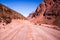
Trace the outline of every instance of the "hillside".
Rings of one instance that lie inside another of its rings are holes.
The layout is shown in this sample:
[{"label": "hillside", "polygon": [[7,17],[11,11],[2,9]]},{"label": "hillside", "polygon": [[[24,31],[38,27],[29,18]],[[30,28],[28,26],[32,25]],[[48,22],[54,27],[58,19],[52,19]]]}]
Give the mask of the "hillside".
[{"label": "hillside", "polygon": [[0,2],[0,22],[2,22],[2,21],[8,24],[9,23],[10,23],[12,19],[22,19],[22,20],[26,19],[22,14],[15,11],[2,4]]},{"label": "hillside", "polygon": [[45,0],[40,4],[39,5],[35,11],[36,12],[31,13],[28,17],[28,20],[36,24],[44,24],[55,25],[59,26],[60,29],[60,0]]}]

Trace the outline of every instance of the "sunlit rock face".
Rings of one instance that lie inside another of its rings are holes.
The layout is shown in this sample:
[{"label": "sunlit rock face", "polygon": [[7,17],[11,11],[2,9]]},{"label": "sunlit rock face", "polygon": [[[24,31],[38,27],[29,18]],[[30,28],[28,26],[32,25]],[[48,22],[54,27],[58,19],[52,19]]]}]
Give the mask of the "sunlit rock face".
[{"label": "sunlit rock face", "polygon": [[37,8],[35,11],[36,12],[31,13],[28,18],[29,21],[30,19],[30,21],[35,23],[38,24],[44,24],[55,25],[60,26],[60,0],[44,0]]},{"label": "sunlit rock face", "polygon": [[9,8],[2,4],[0,4],[0,23],[3,22],[7,23],[6,24],[10,23],[12,19],[26,19],[24,16],[17,12]]},{"label": "sunlit rock face", "polygon": [[34,25],[34,23],[32,23],[26,20],[21,20],[16,19],[12,20],[12,22],[10,24],[6,25],[2,25],[2,22],[0,25],[0,40],[60,40],[60,30],[55,29],[51,28],[47,28],[50,27],[56,27],[52,25],[41,24],[40,26],[38,25]]}]

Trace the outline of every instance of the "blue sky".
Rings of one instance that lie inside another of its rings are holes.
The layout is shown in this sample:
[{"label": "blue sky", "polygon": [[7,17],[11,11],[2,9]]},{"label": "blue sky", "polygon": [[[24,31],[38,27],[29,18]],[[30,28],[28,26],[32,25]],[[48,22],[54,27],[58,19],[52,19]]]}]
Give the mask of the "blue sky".
[{"label": "blue sky", "polygon": [[37,7],[43,0],[0,0],[0,4],[1,3],[14,10],[20,13],[26,17],[31,13],[35,11]]}]

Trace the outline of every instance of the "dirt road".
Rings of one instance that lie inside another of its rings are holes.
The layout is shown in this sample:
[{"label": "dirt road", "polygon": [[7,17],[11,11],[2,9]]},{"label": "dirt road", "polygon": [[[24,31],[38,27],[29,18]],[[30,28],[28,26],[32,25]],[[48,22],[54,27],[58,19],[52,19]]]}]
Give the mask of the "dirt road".
[{"label": "dirt road", "polygon": [[60,31],[58,30],[46,27],[43,27],[46,25],[41,26],[37,25],[33,25],[35,24],[29,22],[25,20],[26,21],[22,20],[24,21],[18,20],[13,20],[10,24],[6,25],[4,25],[4,26],[0,24],[0,40],[60,40]]}]

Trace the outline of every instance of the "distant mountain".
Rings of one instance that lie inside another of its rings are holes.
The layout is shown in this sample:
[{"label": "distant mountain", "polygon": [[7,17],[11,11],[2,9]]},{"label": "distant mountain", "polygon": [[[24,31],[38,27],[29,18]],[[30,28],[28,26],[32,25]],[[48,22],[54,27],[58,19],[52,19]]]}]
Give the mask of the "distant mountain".
[{"label": "distant mountain", "polygon": [[7,23],[7,24],[11,22],[12,19],[23,19],[21,20],[26,19],[24,16],[17,12],[11,9],[4,5],[0,3],[0,21],[1,23],[3,19],[3,22]]},{"label": "distant mountain", "polygon": [[28,17],[28,20],[36,24],[44,24],[55,25],[60,26],[60,0],[44,0],[37,8],[35,11],[36,12],[31,13]]}]

